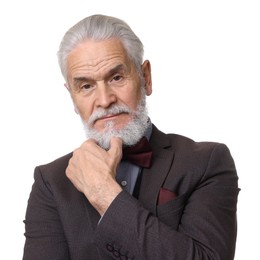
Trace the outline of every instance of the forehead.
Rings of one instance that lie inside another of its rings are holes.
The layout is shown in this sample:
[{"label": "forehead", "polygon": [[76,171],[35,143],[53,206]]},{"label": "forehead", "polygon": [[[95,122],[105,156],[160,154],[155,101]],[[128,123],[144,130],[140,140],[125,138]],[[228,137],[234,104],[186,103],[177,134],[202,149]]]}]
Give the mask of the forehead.
[{"label": "forehead", "polygon": [[87,40],[79,44],[72,50],[68,56],[67,64],[68,76],[80,76],[88,74],[95,75],[97,76],[101,73],[119,64],[123,64],[130,67],[130,62],[127,56],[127,54],[122,44],[119,40],[115,39],[110,39],[108,40],[97,41],[93,40]]}]

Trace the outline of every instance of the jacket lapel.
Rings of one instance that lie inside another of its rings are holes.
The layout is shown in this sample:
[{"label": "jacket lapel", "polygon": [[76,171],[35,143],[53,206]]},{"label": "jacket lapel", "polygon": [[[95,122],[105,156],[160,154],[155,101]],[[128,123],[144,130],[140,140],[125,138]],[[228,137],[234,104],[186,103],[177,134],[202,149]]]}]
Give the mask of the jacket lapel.
[{"label": "jacket lapel", "polygon": [[174,153],[172,150],[168,149],[171,145],[166,135],[158,130],[154,125],[153,127],[153,132],[150,141],[153,151],[153,163],[151,169],[143,169],[141,186],[139,192],[139,200],[143,205],[147,209],[156,215],[156,210],[157,200],[159,193],[161,187],[162,187],[165,180],[168,174],[174,158]]}]

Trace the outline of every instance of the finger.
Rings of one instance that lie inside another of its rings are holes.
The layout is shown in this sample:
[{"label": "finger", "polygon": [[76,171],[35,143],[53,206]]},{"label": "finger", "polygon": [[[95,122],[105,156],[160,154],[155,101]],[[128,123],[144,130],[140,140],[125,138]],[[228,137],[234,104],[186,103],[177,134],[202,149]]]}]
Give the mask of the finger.
[{"label": "finger", "polygon": [[110,149],[108,151],[109,154],[114,157],[119,158],[117,159],[121,160],[122,154],[122,139],[118,137],[112,137],[110,141]]},{"label": "finger", "polygon": [[82,143],[81,147],[90,146],[96,146],[97,144],[96,140],[95,140],[91,138],[87,140]]},{"label": "finger", "polygon": [[98,155],[102,155],[104,151],[104,149],[103,149],[98,145],[96,140],[93,139],[89,139],[83,143],[80,148],[81,148],[86,152],[90,153],[97,156]]}]

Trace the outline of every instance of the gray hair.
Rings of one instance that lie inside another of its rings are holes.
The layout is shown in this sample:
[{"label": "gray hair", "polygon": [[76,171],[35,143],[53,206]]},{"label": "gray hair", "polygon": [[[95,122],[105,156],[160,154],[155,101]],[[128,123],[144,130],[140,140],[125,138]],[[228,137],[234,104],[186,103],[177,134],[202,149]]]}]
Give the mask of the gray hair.
[{"label": "gray hair", "polygon": [[59,50],[57,54],[60,68],[62,74],[67,82],[67,58],[69,54],[77,45],[85,40],[89,39],[100,40],[104,40],[114,38],[119,39],[123,45],[130,59],[135,65],[139,73],[141,69],[141,65],[143,61],[143,45],[139,38],[135,34],[129,26],[123,21],[117,18],[109,16],[101,15],[94,15],[87,17],[79,22],[67,31],[62,40],[60,46]]}]

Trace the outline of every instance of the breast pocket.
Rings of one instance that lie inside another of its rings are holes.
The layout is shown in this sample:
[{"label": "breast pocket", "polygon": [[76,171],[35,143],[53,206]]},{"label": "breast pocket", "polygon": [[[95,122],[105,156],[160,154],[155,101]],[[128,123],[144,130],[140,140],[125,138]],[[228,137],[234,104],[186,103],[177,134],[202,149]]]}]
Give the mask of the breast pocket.
[{"label": "breast pocket", "polygon": [[179,224],[181,219],[186,200],[186,194],[183,194],[168,202],[164,204],[157,206],[157,216],[162,222],[176,230],[177,230]]}]

